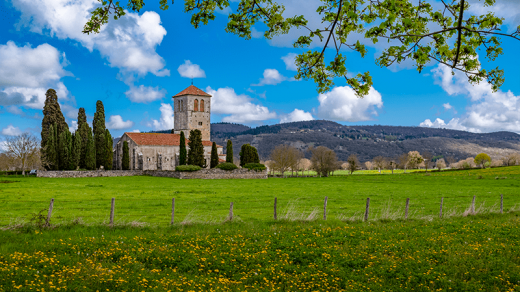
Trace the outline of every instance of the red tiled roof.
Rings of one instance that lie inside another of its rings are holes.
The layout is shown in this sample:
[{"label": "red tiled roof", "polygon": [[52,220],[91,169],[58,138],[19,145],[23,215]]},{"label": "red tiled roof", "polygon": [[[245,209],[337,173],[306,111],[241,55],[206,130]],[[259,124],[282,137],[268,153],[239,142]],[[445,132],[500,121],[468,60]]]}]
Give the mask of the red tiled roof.
[{"label": "red tiled roof", "polygon": [[226,162],[226,160],[224,159],[219,159],[219,163],[222,162]]},{"label": "red tiled roof", "polygon": [[204,96],[208,97],[212,97],[212,96],[196,87],[192,85],[190,85],[190,86],[174,96],[173,97],[173,98],[182,96],[187,95]]},{"label": "red tiled roof", "polygon": [[[137,145],[143,145],[166,146],[180,146],[180,134],[175,134],[153,133],[142,133],[126,132],[125,134],[131,138]],[[202,141],[203,146],[212,146],[212,141]],[[186,138],[186,145],[188,145],[189,140]],[[221,146],[217,145],[217,148],[224,148]]]}]

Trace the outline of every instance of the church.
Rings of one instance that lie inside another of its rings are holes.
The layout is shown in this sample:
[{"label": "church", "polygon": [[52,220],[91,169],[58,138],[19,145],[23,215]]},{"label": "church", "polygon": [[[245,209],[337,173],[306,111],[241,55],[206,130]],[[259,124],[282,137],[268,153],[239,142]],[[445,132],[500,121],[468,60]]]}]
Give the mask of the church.
[{"label": "church", "polygon": [[[205,157],[207,167],[209,168],[212,144],[210,136],[211,95],[192,85],[174,96],[173,95],[174,115],[174,130],[173,134],[154,133],[141,133],[125,132],[116,145],[114,152],[114,169],[122,170],[123,143],[128,141],[131,170],[174,170],[179,161],[180,143],[180,133],[183,131],[186,139],[186,147],[188,151],[188,140],[190,131],[196,129],[201,130]],[[220,162],[225,162],[225,157],[222,146],[217,145],[217,150]]]}]

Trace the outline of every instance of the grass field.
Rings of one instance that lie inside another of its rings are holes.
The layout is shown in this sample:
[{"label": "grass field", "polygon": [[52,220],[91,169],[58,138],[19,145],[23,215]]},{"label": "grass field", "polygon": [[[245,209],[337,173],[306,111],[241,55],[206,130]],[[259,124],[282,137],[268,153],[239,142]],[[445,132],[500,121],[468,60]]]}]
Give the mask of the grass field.
[{"label": "grass field", "polygon": [[40,230],[30,227],[0,232],[0,291],[520,291],[520,285],[520,218],[516,212],[507,214],[479,215],[431,221],[419,220],[360,223],[342,223],[337,221],[289,222],[229,222],[217,225],[199,225],[143,228],[69,225]]},{"label": "grass field", "polygon": [[110,210],[110,201],[113,196],[116,200],[115,222],[120,223],[136,221],[167,226],[170,222],[172,197],[176,199],[175,222],[210,222],[219,223],[224,221],[229,211],[229,202],[234,202],[235,219],[247,222],[272,220],[274,197],[278,199],[279,217],[298,219],[322,217],[324,196],[328,197],[327,211],[329,220],[360,219],[364,213],[367,196],[371,199],[370,219],[403,218],[406,198],[410,198],[410,218],[434,218],[438,216],[440,199],[444,197],[444,212],[446,216],[462,214],[470,205],[472,197],[476,196],[477,211],[486,212],[499,209],[500,194],[504,194],[504,211],[515,210],[520,207],[520,166],[479,170],[400,174],[338,176],[326,178],[270,178],[266,180],[184,180],[143,176],[107,178],[69,178],[65,179],[24,177],[2,177],[0,185],[0,226],[25,222],[38,212],[47,209],[51,198],[55,198],[52,223],[60,223],[78,220],[87,223],[99,223],[108,221]]}]

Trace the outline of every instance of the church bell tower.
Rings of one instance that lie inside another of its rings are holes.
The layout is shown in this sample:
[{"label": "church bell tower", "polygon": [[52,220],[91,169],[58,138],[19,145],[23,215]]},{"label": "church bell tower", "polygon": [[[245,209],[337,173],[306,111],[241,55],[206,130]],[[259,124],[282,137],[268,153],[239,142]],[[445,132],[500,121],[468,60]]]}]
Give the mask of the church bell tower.
[{"label": "church bell tower", "polygon": [[174,96],[173,95],[174,113],[174,134],[180,134],[181,130],[184,133],[187,140],[191,130],[198,129],[202,132],[202,141],[210,141],[210,124],[211,102],[211,96],[193,85],[190,86]]}]

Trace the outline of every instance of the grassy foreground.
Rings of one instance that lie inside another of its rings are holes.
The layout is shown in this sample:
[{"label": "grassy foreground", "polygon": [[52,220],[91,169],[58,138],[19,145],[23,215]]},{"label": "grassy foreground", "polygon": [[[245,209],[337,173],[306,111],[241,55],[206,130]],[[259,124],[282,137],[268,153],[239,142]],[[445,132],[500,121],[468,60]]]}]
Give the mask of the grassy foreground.
[{"label": "grassy foreground", "polygon": [[497,211],[500,204],[500,194],[504,194],[504,211],[520,210],[520,166],[477,170],[404,174],[360,175],[319,178],[270,178],[266,180],[184,180],[143,176],[135,177],[91,178],[72,178],[60,179],[46,178],[0,177],[0,201],[0,226],[13,225],[28,221],[36,213],[43,210],[42,214],[46,215],[50,199],[55,199],[51,222],[55,224],[77,221],[98,224],[109,220],[111,197],[115,198],[115,223],[123,223],[136,221],[167,226],[171,218],[172,198],[175,198],[175,222],[195,222],[222,223],[229,212],[230,203],[234,201],[234,214],[236,219],[246,222],[266,221],[273,218],[274,197],[278,197],[278,218],[297,219],[317,219],[323,216],[324,197],[328,197],[327,211],[329,219],[348,220],[359,220],[363,216],[367,197],[371,198],[370,219],[392,219],[403,218],[406,198],[410,198],[410,218],[438,218],[440,200],[444,196],[444,216],[460,216],[471,204],[472,199],[475,195],[477,212]]},{"label": "grassy foreground", "polygon": [[31,227],[0,232],[0,291],[300,291],[520,291],[520,217],[517,212],[501,215],[480,215],[432,221],[396,221],[346,224],[340,221],[289,222],[229,222],[217,225],[193,225],[185,226],[132,228],[72,225],[40,230]]}]

